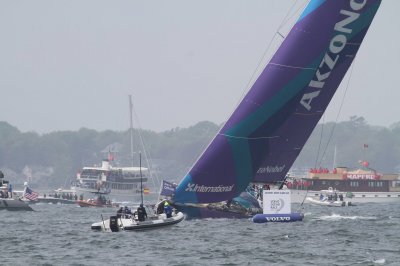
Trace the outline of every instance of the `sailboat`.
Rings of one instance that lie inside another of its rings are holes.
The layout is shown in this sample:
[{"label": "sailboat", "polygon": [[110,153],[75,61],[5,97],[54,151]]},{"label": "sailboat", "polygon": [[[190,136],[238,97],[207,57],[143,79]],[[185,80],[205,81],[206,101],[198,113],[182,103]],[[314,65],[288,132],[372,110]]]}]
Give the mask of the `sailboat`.
[{"label": "sailboat", "polygon": [[[125,200],[131,197],[132,194],[140,193],[141,190],[149,191],[147,184],[150,178],[154,182],[150,168],[140,167],[135,166],[134,158],[133,121],[133,105],[131,95],[129,95],[130,125],[130,157],[131,165],[122,167],[113,165],[113,161],[115,160],[115,156],[118,152],[120,144],[113,144],[108,146],[108,159],[103,159],[101,165],[97,166],[84,167],[78,174],[73,188],[79,193],[84,193],[86,197],[90,197],[94,194],[98,196],[103,196],[107,194],[112,198],[117,198],[120,200]],[[146,154],[140,131],[138,131],[139,138],[143,149]],[[141,189],[139,186],[146,182],[146,187]],[[84,205],[87,202],[83,202]]]},{"label": "sailboat", "polygon": [[[208,217],[249,217],[260,211],[260,206],[244,198],[249,195],[245,191],[250,183],[260,184],[282,182],[325,110],[354,59],[359,48],[380,5],[381,0],[366,0],[362,1],[346,0],[311,0],[267,65],[227,121],[176,188],[169,200],[189,217],[203,218]],[[232,201],[237,203],[244,200],[250,204],[243,208],[231,208]]]},{"label": "sailboat", "polygon": [[[141,151],[139,155],[140,190],[141,195],[140,208],[138,208],[136,212],[132,213],[129,208],[125,207],[125,210],[121,207],[118,211],[116,216],[110,216],[110,218],[105,221],[101,215],[102,221],[91,224],[91,230],[116,232],[123,231],[135,231],[159,228],[176,224],[182,221],[185,217],[182,212],[172,211],[169,213],[158,212],[156,206],[146,205],[144,203],[143,195],[145,192],[143,185],[142,160]],[[131,114],[130,118],[131,130],[131,148],[132,146],[132,102],[131,97],[129,97]],[[133,151],[132,153],[132,165],[133,163]]]}]

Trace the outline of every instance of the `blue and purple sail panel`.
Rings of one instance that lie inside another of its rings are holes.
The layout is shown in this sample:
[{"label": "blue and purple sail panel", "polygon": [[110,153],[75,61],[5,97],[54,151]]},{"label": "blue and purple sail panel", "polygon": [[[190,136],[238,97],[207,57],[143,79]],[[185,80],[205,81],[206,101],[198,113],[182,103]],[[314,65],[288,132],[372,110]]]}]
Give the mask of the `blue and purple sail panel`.
[{"label": "blue and purple sail panel", "polygon": [[176,189],[173,200],[177,203],[207,203],[223,201],[237,196],[252,182],[273,182],[283,180],[321,117],[353,60],[380,4],[381,0],[313,0],[308,5],[280,47],[235,111]]}]

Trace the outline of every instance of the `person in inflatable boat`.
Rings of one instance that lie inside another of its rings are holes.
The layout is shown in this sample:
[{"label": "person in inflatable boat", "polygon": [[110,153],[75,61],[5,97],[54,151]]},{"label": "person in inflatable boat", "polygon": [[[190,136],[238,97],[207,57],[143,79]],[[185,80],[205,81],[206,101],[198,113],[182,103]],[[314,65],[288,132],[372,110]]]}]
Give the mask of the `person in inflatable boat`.
[{"label": "person in inflatable boat", "polygon": [[173,217],[172,216],[172,208],[167,201],[165,201],[164,206],[164,211],[165,213],[167,218]]}]

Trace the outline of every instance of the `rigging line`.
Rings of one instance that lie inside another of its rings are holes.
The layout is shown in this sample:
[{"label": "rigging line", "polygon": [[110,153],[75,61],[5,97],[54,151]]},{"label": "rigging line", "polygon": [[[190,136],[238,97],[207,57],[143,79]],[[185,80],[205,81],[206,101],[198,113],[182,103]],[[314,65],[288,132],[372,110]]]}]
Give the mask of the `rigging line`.
[{"label": "rigging line", "polygon": [[325,121],[324,123],[325,116],[323,114],[322,119],[321,132],[319,142],[317,153],[316,159],[315,162],[314,167],[317,168],[318,163],[318,159],[321,148],[322,142],[323,133],[324,129],[324,125]]},{"label": "rigging line", "polygon": [[[277,34],[281,35],[282,38],[284,36],[279,33],[279,32],[283,25],[287,23],[287,19],[297,3],[298,0],[296,0],[283,19],[274,35],[269,42],[267,47],[264,51],[257,65],[244,89],[240,98],[236,106],[237,107],[240,103],[243,98],[244,98],[245,94],[249,89],[251,85],[254,81],[256,75],[261,68],[262,70],[262,66],[264,66],[263,60],[266,56],[268,52],[271,48],[273,42]],[[272,54],[266,61],[268,62],[272,57]]]},{"label": "rigging line", "polygon": [[297,14],[297,13],[301,7],[296,10],[293,14],[290,14],[297,4],[297,2],[300,0],[296,0],[286,14],[284,18],[278,28],[277,32],[279,32],[282,27],[292,18],[293,18],[293,16]]},{"label": "rigging line", "polygon": [[305,201],[305,200],[307,197],[309,190],[309,186],[307,186],[306,194],[305,195],[299,207],[298,211],[299,213],[301,208],[302,210],[303,206],[303,205]]},{"label": "rigging line", "polygon": [[[278,31],[280,31],[280,30],[283,26],[285,24],[291,19],[292,19],[294,15],[298,13],[302,8],[303,12],[307,5],[306,5],[308,1],[306,2],[305,2],[289,17],[288,18],[289,12],[286,17],[287,19],[287,20],[282,22],[280,26]],[[309,188],[309,186],[307,186],[306,194],[305,195],[302,202],[299,207],[299,212],[301,208],[304,208],[303,205],[308,194]],[[296,0],[291,9],[293,9],[297,3],[297,0]],[[320,142],[318,150],[318,153],[320,148],[321,142]],[[317,155],[316,160],[316,164],[319,156]],[[279,34],[283,37],[280,33]],[[299,115],[301,115],[300,113]],[[321,133],[322,135],[322,132]]]},{"label": "rigging line", "polygon": [[150,179],[152,180],[153,186],[156,190],[158,187],[158,185],[156,185],[153,177],[155,177],[158,184],[160,183],[157,172],[156,170],[153,174],[152,167],[152,161],[150,157],[150,154],[146,151],[145,146],[144,140],[141,133],[142,129],[141,126],[140,121],[137,114],[132,101],[132,108],[136,121],[137,121],[139,137],[144,154],[146,162],[148,166],[148,170]]},{"label": "rigging line", "polygon": [[[333,127],[330,133],[330,135],[328,139],[328,141],[324,150],[322,158],[325,156],[326,151],[328,147],[333,136],[333,134],[337,125],[337,122],[339,118],[344,102],[345,97],[347,93],[350,83],[353,71],[356,63],[355,58],[350,68],[350,73],[347,82],[344,94],[342,98],[338,113]],[[308,194],[309,188],[308,186],[307,189],[304,199],[303,197],[303,200],[301,204],[300,203],[300,208],[301,208]],[[322,164],[322,159],[321,160],[320,164],[321,162]],[[321,137],[320,142],[322,138],[323,137]]]},{"label": "rigging line", "polygon": [[346,84],[345,91],[342,98],[338,112],[333,126],[328,139],[326,146],[324,150],[323,156],[324,156],[332,139],[335,129],[337,125],[338,120],[342,109],[347,92],[350,85],[350,83],[352,75],[356,62],[355,58],[350,68],[349,77]]},{"label": "rigging line", "polygon": [[[262,70],[262,66],[264,66],[263,60],[266,56],[271,47],[277,33],[275,33],[261,57],[256,67],[246,85],[244,91],[243,89],[242,94],[237,104],[237,106],[239,105],[241,101],[244,97],[246,92],[250,89],[251,84],[255,82],[252,81],[255,79],[256,75],[261,68]],[[268,61],[267,59],[266,61]]]},{"label": "rigging line", "polygon": [[[267,66],[265,65],[267,64],[264,65],[263,60],[266,56],[268,52],[271,48],[273,42],[276,36],[280,29],[287,21],[285,21],[290,14],[291,11],[295,6],[298,0],[295,1],[295,2],[289,10],[284,18],[281,23],[273,37],[270,40],[267,47],[261,57],[258,63],[246,85],[242,92],[242,94],[237,103],[231,114],[232,115],[244,98],[251,85],[254,81],[256,75],[261,68],[261,66]],[[218,132],[221,132],[222,127],[223,128],[227,121],[223,122],[220,127]],[[272,58],[272,54],[267,61],[266,59],[266,63]],[[214,139],[212,139],[206,149],[207,149],[213,140]],[[203,154],[204,152],[198,157],[200,158]],[[219,134],[221,133],[216,133]]]}]

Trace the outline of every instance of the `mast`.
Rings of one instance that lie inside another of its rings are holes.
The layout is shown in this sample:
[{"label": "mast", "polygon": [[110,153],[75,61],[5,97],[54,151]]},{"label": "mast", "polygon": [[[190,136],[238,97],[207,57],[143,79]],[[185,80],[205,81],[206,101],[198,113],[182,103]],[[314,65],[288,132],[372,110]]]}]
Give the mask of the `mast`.
[{"label": "mast", "polygon": [[131,165],[133,168],[134,164],[134,160],[133,143],[133,119],[132,114],[133,110],[132,97],[133,96],[129,95],[129,100],[130,118],[130,142],[131,160]]},{"label": "mast", "polygon": [[334,152],[333,165],[332,169],[336,168],[336,164],[337,150],[337,145],[335,145],[334,150]]},{"label": "mast", "polygon": [[142,176],[141,161],[141,152],[139,152],[139,163],[140,175],[140,179],[141,189],[140,187],[141,195],[141,204],[143,204],[143,187]]}]

